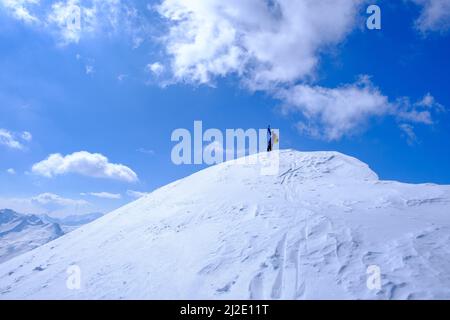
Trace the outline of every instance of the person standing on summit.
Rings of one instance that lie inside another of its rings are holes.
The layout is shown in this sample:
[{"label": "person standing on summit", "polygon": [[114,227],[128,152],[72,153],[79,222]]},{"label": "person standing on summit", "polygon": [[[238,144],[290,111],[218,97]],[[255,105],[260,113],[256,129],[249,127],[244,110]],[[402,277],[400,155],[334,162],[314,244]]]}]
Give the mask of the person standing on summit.
[{"label": "person standing on summit", "polygon": [[269,124],[268,129],[267,140],[268,138],[267,152],[271,152],[272,150],[272,132]]}]

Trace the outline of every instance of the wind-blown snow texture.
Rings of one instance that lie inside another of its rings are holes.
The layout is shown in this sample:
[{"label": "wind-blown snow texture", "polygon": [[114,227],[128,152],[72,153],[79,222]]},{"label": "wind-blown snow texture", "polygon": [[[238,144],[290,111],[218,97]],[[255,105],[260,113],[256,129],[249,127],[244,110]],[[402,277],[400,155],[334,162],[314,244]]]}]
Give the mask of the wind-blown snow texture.
[{"label": "wind-blown snow texture", "polygon": [[[56,298],[195,299],[199,298],[226,299],[310,299],[314,298],[373,299],[401,299],[450,298],[450,187],[430,184],[414,185],[380,180],[365,164],[353,158],[333,152],[302,153],[290,150],[280,151],[280,174],[275,176],[262,176],[257,165],[239,165],[233,161],[214,166],[159,189],[151,194],[43,246],[0,265],[0,298]],[[368,290],[366,268],[371,265],[379,265],[382,273],[382,290]],[[67,268],[75,264],[81,268],[81,290],[70,290],[66,288]]]}]

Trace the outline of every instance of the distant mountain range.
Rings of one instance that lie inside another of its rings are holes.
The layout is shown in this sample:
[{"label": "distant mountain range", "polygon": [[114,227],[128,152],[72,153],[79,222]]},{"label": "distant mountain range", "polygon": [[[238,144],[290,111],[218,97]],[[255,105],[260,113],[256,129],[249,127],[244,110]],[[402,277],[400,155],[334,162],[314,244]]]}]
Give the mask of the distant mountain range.
[{"label": "distant mountain range", "polygon": [[39,217],[46,222],[51,223],[55,223],[59,224],[65,233],[67,233],[81,226],[91,222],[103,216],[103,213],[88,213],[90,214],[78,215],[72,215],[62,218],[56,218],[45,215]]},{"label": "distant mountain range", "polygon": [[102,213],[94,213],[76,216],[74,215],[58,219],[45,215],[22,214],[9,209],[2,209],[0,212],[0,264],[25,252],[32,250],[69,232],[102,216]]}]

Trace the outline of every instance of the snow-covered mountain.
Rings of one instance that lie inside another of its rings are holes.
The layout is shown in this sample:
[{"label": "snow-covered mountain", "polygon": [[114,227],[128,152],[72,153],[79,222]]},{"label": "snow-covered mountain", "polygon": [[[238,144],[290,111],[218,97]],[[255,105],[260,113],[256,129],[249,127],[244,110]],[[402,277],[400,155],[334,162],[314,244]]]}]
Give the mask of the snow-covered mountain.
[{"label": "snow-covered mountain", "polygon": [[8,260],[16,256],[40,246],[65,234],[57,223],[49,223],[44,221],[36,215],[24,215],[8,209],[0,210],[0,263]]},{"label": "snow-covered mountain", "polygon": [[14,257],[36,248],[80,227],[101,217],[102,213],[94,213],[82,215],[74,215],[61,218],[56,218],[45,215],[21,214],[9,209],[2,209],[0,212],[0,263],[4,262]]},{"label": "snow-covered mountain", "polygon": [[[303,153],[291,150],[279,151],[280,171],[278,175],[262,175],[260,166],[230,161],[204,170],[161,188],[146,196],[43,246],[0,265],[0,298],[53,298],[88,298],[105,299],[114,298],[195,299],[200,298],[223,299],[305,299],[318,298],[399,299],[450,298],[450,187],[431,184],[412,185],[391,181],[381,181],[367,165],[354,158],[335,152]],[[381,273],[381,289],[366,286],[374,265]],[[66,285],[68,278],[74,276],[73,269],[81,280],[80,290]]]},{"label": "snow-covered mountain", "polygon": [[87,214],[71,215],[64,217],[51,217],[48,215],[44,215],[40,216],[42,220],[49,222],[56,223],[60,225],[65,234],[72,231],[99,218],[104,215],[101,213],[89,213]]}]

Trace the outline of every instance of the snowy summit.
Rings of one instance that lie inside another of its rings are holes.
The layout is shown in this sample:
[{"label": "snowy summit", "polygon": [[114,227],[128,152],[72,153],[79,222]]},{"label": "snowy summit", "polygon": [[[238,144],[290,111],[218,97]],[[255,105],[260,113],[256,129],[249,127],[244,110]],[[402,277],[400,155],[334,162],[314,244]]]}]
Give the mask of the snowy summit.
[{"label": "snowy summit", "polygon": [[[235,160],[214,166],[163,187],[144,197],[66,235],[0,265],[0,298],[42,299],[255,299],[424,299],[450,298],[450,209],[450,187],[430,184],[413,185],[391,181],[383,181],[365,164],[354,158],[335,152],[303,152],[280,150],[280,174],[269,176],[261,175],[259,165],[244,165]],[[81,286],[78,290],[67,285],[71,266],[78,266]],[[379,270],[381,287],[376,289],[368,284],[373,270]]]}]

